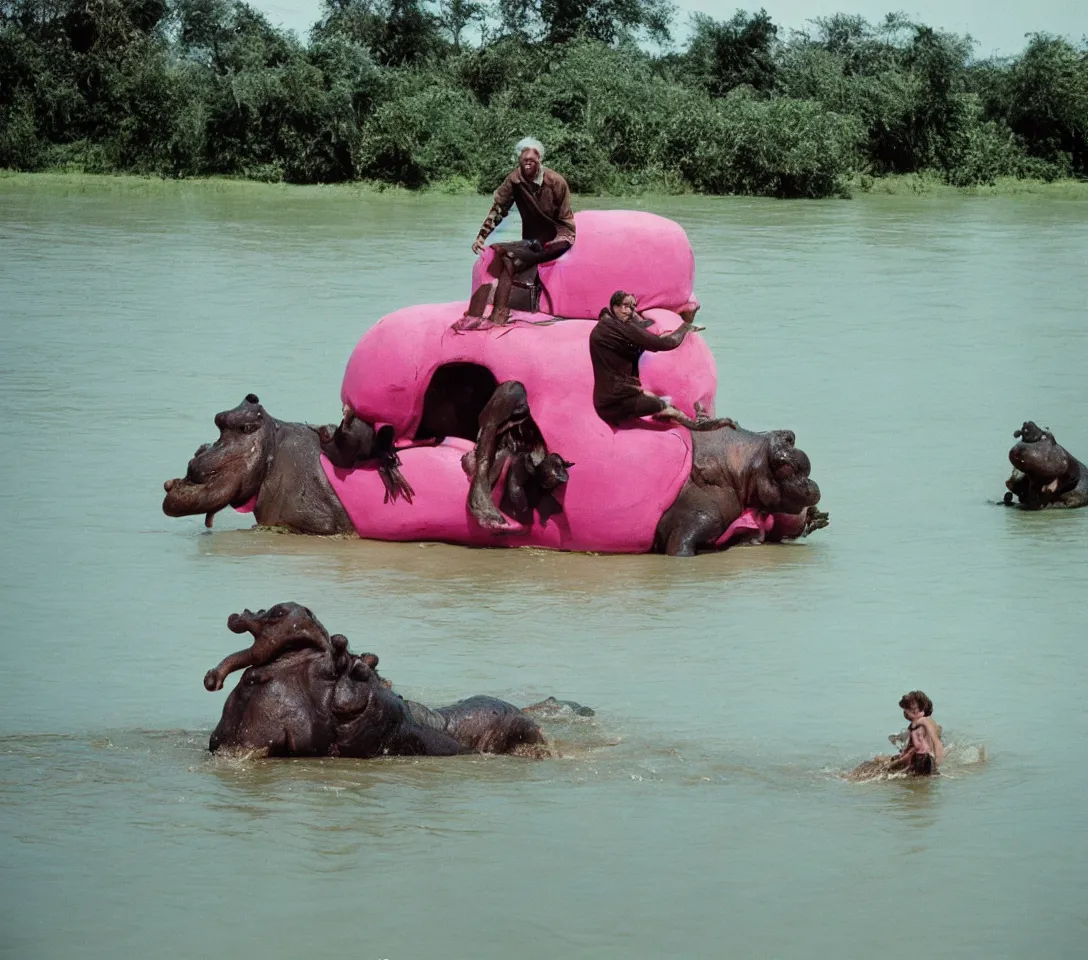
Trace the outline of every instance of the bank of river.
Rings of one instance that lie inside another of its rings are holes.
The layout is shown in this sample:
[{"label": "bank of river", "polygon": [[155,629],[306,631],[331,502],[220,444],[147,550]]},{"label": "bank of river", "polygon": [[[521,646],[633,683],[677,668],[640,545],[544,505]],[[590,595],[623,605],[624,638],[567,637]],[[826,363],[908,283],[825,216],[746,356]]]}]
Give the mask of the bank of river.
[{"label": "bank of river", "polygon": [[[276,195],[353,197],[391,194],[428,200],[438,196],[471,196],[479,193],[476,183],[461,176],[418,191],[375,181],[322,185],[297,185],[215,177],[182,180],[124,174],[106,175],[62,171],[29,173],[0,169],[0,193],[7,189],[32,189],[73,193],[106,191],[158,196],[201,190],[213,193],[235,192],[255,197],[272,190]],[[877,196],[980,197],[1039,197],[1054,200],[1088,200],[1088,181],[1069,179],[1050,181],[1003,177],[990,184],[962,188],[951,186],[938,176],[929,173],[880,177],[859,175],[849,183],[849,197]],[[652,200],[666,195],[650,193],[632,195],[629,199]],[[601,198],[583,197],[584,205],[593,205]],[[724,198],[702,197],[709,202]],[[609,197],[614,202],[623,197]]]},{"label": "bank of river", "polygon": [[[736,550],[681,563],[657,557],[593,557],[306,539],[249,530],[248,517],[220,514],[214,531],[161,516],[161,486],[215,430],[210,417],[255,391],[274,415],[323,423],[337,417],[339,379],[354,340],[380,316],[404,304],[466,297],[471,241],[488,205],[485,197],[127,180],[117,190],[23,177],[0,180],[0,401],[3,630],[0,667],[0,954],[21,957],[227,954],[494,957],[816,956],[1073,957],[1086,936],[1088,732],[1084,701],[1088,511],[1029,515],[998,508],[1013,430],[1027,417],[1048,425],[1071,450],[1088,457],[1085,385],[1088,380],[1088,221],[1083,204],[1045,196],[860,196],[852,203],[678,197],[600,201],[600,205],[645,207],[681,221],[695,246],[706,336],[719,362],[719,410],[752,427],[792,427],[811,458],[833,525],[800,545]],[[204,692],[201,677],[239,642],[224,626],[229,612],[288,599],[301,600],[358,649],[372,649],[403,693],[438,703],[481,691],[523,702],[555,693],[596,707],[594,721],[552,728],[564,757],[539,763],[484,757],[448,761],[220,763],[203,750],[224,698]],[[902,723],[894,703],[913,686],[931,694],[955,755],[937,782],[847,785],[834,774],[882,748]]]}]

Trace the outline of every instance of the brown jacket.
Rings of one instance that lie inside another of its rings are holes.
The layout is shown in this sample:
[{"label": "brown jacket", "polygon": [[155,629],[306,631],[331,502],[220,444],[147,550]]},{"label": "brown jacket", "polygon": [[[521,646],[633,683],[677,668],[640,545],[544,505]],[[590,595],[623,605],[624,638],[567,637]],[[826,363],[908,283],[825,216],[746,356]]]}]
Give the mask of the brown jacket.
[{"label": "brown jacket", "polygon": [[594,375],[593,403],[598,415],[608,423],[618,424],[628,419],[658,413],[667,406],[661,399],[644,393],[639,375],[639,359],[645,351],[657,352],[676,349],[692,329],[690,324],[682,324],[673,332],[663,335],[653,334],[646,329],[651,321],[641,320],[622,321],[607,309],[602,310],[589,338],[589,349]]},{"label": "brown jacket", "polygon": [[524,181],[519,167],[509,174],[494,194],[493,213],[499,214],[494,220],[492,227],[507,215],[512,205],[516,204],[522,219],[522,239],[539,241],[544,244],[558,239],[573,244],[575,237],[575,226],[568,184],[562,176],[549,168],[541,167],[542,179],[540,184]]}]

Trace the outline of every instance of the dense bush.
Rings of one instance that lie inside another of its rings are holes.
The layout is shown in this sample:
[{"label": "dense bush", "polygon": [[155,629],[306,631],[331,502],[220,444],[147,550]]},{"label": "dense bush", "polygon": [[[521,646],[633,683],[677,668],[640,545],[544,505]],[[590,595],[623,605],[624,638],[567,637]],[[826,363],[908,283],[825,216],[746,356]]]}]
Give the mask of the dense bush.
[{"label": "dense bush", "polygon": [[811,31],[784,36],[763,10],[720,21],[696,15],[686,50],[657,57],[644,52],[639,39],[668,39],[672,7],[664,0],[327,0],[307,41],[276,28],[241,0],[0,0],[0,165],[30,170],[56,166],[179,177],[214,174],[305,183],[373,179],[414,187],[463,178],[490,192],[511,166],[511,144],[529,132],[548,144],[548,159],[579,192],[620,192],[640,188],[800,197],[836,196],[855,174],[934,173],[957,185],[988,183],[1000,176],[1088,176],[1088,49],[1045,34],[1033,35],[1019,58],[973,62],[971,40],[890,15],[878,25],[846,14],[814,20]]}]

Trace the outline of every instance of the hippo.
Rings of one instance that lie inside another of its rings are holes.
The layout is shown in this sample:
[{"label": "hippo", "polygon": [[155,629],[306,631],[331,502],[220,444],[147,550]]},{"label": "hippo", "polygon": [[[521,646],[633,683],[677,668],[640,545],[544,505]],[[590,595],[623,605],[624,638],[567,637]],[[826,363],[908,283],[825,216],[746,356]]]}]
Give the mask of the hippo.
[{"label": "hippo", "polygon": [[[814,508],[821,498],[818,485],[810,479],[810,460],[795,444],[795,433],[785,430],[756,433],[737,427],[692,433],[694,452],[691,474],[675,501],[662,517],[656,529],[654,549],[672,556],[692,556],[700,549],[717,547],[728,533],[756,541],[800,538],[828,525],[829,515]],[[755,519],[743,535],[737,525],[746,511],[755,511]]]},{"label": "hippo", "polygon": [[282,526],[304,533],[327,535],[353,533],[355,528],[319,465],[321,456],[321,433],[307,425],[280,421],[268,415],[255,394],[248,394],[238,406],[215,416],[214,421],[221,434],[216,442],[200,446],[190,461],[184,477],[166,481],[163,512],[174,518],[204,513],[206,526],[212,528],[214,515],[229,505],[239,510],[253,510],[258,523]]},{"label": "hippo", "polygon": [[[398,695],[377,671],[378,658],[374,653],[353,654],[343,634],[330,635],[311,610],[297,603],[285,602],[255,613],[248,610],[229,616],[228,627],[234,633],[252,633],[252,647],[228,656],[204,677],[207,690],[220,690],[226,677],[238,668],[245,671],[225,702],[222,717],[209,739],[210,752],[281,757],[328,756],[367,759],[382,756],[446,756],[469,753],[507,754],[535,758],[549,756],[548,740],[534,719],[511,703],[489,696],[474,696],[436,710]],[[546,715],[554,698],[531,707]],[[587,710],[572,702],[572,710]]]},{"label": "hippo", "polygon": [[1027,421],[1012,435],[1019,440],[1009,451],[1009,459],[1014,469],[1006,483],[1005,504],[1033,510],[1049,507],[1075,508],[1088,505],[1088,468],[1059,445],[1050,431],[1039,427],[1032,421]]}]

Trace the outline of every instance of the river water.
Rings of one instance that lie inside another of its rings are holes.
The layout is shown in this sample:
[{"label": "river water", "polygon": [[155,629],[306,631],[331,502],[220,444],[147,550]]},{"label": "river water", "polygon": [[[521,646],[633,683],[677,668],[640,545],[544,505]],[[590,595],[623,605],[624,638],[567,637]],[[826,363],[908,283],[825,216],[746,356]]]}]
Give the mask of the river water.
[{"label": "river water", "polygon": [[[337,419],[339,379],[353,343],[379,316],[404,304],[466,297],[471,242],[488,200],[151,184],[142,190],[0,184],[0,522],[3,530],[0,662],[0,955],[14,957],[397,957],[1074,957],[1088,936],[1088,721],[1084,705],[1088,652],[1088,511],[1030,515],[998,507],[1014,428],[1033,417],[1088,459],[1088,204],[1035,198],[879,198],[813,203],[693,198],[635,201],[683,223],[696,249],[701,317],[719,365],[719,411],[753,428],[792,427],[810,458],[833,524],[800,545],[746,548],[687,561],[318,540],[251,530],[249,517],[220,513],[214,529],[161,515],[162,485],[215,430],[210,418],[254,390],[274,415],[319,423]],[[202,674],[240,643],[224,626],[230,611],[300,600],[360,649],[374,650],[402,693],[437,704],[484,691],[522,703],[554,693],[595,707],[593,720],[551,724],[561,759],[223,762],[204,750],[225,695],[204,692]],[[836,774],[878,751],[903,724],[896,700],[919,686],[930,694],[952,750],[941,779],[849,784]]]}]

